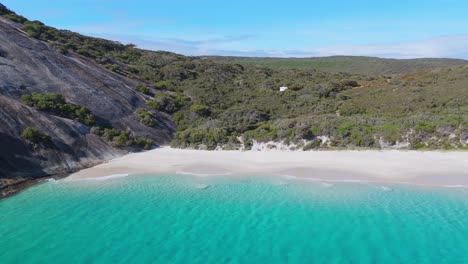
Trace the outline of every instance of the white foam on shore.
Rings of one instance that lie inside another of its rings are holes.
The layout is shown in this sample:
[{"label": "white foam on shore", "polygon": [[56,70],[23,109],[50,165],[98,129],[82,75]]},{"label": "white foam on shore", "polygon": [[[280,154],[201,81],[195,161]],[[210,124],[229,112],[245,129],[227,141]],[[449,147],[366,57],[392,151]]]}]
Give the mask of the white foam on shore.
[{"label": "white foam on shore", "polygon": [[185,175],[201,177],[206,177],[223,176],[227,176],[232,174],[230,173],[209,173],[211,174],[205,173],[198,173],[187,171],[176,171],[176,174],[181,175]]},{"label": "white foam on shore", "polygon": [[441,187],[450,188],[464,188],[468,187],[468,185],[444,185]]},{"label": "white foam on shore", "polygon": [[322,184],[326,184],[330,182],[334,182],[353,183],[364,183],[368,182],[368,181],[356,179],[327,179],[308,177],[302,177],[291,175],[278,175],[288,180],[300,180],[316,182],[321,182]]},{"label": "white foam on shore", "polygon": [[122,174],[114,174],[105,176],[97,177],[93,177],[78,179],[73,179],[73,181],[85,181],[89,180],[96,181],[104,181],[113,179],[122,178],[130,176],[130,174],[126,173]]}]

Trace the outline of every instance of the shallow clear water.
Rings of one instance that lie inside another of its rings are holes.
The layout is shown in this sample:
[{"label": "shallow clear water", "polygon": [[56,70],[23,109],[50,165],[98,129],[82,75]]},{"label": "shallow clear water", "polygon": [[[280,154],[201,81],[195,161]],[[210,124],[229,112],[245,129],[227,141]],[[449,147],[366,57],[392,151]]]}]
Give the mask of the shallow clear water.
[{"label": "shallow clear water", "polygon": [[176,175],[130,177],[100,181],[88,181],[45,183],[29,189],[16,196],[0,201],[0,263],[297,263],[468,263],[468,190],[463,188],[427,188],[346,183],[331,185],[270,177],[218,178],[202,178]]}]

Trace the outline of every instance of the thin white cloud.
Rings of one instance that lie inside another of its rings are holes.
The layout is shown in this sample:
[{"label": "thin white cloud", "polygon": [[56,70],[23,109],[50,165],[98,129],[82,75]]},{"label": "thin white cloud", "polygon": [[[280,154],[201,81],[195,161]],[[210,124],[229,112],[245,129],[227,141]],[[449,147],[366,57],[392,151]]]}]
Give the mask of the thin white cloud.
[{"label": "thin white cloud", "polygon": [[123,23],[118,21],[110,21],[112,22],[93,25],[88,25],[72,27],[70,29],[73,31],[79,32],[81,33],[94,35],[105,34],[108,32],[113,32],[127,30],[143,25],[145,23],[142,21],[127,21]]},{"label": "thin white cloud", "polygon": [[113,39],[126,43],[132,43],[141,48],[153,50],[164,50],[186,55],[213,55],[236,56],[290,57],[316,57],[340,55],[367,56],[373,56],[377,57],[406,59],[411,58],[457,58],[468,59],[468,34],[450,35],[442,36],[418,41],[399,43],[388,43],[357,45],[351,45],[331,46],[290,50],[286,49],[248,49],[222,48],[226,46],[231,47],[235,47],[237,43],[242,43],[243,40],[254,38],[252,35],[234,36],[230,36],[200,40],[170,39],[151,39],[139,36],[120,35],[110,34],[98,34],[102,32],[96,32],[95,36]]},{"label": "thin white cloud", "polygon": [[437,58],[441,57],[460,58],[468,58],[468,34],[462,34],[458,35],[448,35],[419,41],[402,43],[394,43],[374,44],[364,45],[342,46],[325,47],[313,49],[306,49],[303,53],[313,54],[317,56],[343,55],[372,56],[388,58],[417,58],[430,57]]},{"label": "thin white cloud", "polygon": [[[386,58],[396,58],[400,59],[419,58],[455,58],[468,59],[468,34],[462,34],[458,35],[449,35],[418,41],[402,43],[388,43],[360,45],[347,45],[300,49],[296,50],[268,50],[262,51],[263,55],[274,57],[316,57],[340,55],[365,56],[370,56]],[[243,53],[255,56],[260,51],[256,50],[244,51]],[[237,54],[237,51],[232,52]]]},{"label": "thin white cloud", "polygon": [[94,31],[95,33],[90,35],[97,37],[115,40],[119,41],[125,44],[131,43],[136,45],[140,48],[152,50],[160,50],[173,52],[186,55],[211,55],[218,54],[223,55],[229,53],[234,53],[237,51],[225,50],[218,50],[216,47],[220,45],[244,41],[253,37],[252,35],[225,36],[200,40],[190,40],[174,38],[165,38],[151,39],[139,36],[126,35],[110,34],[102,33],[99,31]]}]

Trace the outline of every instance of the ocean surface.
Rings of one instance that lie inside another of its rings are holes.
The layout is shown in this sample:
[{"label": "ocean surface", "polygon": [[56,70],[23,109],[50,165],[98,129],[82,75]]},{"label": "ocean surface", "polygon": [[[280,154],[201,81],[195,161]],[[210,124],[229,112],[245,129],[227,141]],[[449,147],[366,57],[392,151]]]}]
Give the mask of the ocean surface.
[{"label": "ocean surface", "polygon": [[103,180],[67,181],[47,182],[28,189],[18,195],[0,201],[0,263],[328,263],[468,263],[468,188],[441,188],[359,183],[322,183],[263,176],[247,177],[198,177],[187,175],[146,175],[129,177],[108,177]]}]

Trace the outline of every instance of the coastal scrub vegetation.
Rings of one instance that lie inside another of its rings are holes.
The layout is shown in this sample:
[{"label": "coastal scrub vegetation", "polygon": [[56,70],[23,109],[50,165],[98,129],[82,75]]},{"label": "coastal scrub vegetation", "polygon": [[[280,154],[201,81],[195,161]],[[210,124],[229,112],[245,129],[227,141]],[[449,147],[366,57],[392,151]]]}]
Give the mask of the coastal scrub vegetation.
[{"label": "coastal scrub vegetation", "polygon": [[39,110],[51,113],[58,116],[78,121],[88,126],[92,126],[96,124],[96,118],[91,114],[89,110],[83,107],[77,106],[73,104],[67,103],[63,96],[58,94],[52,93],[32,93],[31,95],[25,94],[21,96],[21,101],[27,105],[35,108]]},{"label": "coastal scrub vegetation", "polygon": [[374,57],[340,56],[305,58],[281,58],[259,57],[236,57],[210,56],[205,58],[216,61],[226,63],[235,63],[277,69],[289,69],[310,70],[314,69],[326,72],[337,73],[342,72],[346,72],[354,74],[362,74],[374,76],[383,75],[405,74],[409,72],[414,72],[465,65],[467,61],[459,59],[433,59],[429,58],[400,60],[396,59],[386,59]]},{"label": "coastal scrub vegetation", "polygon": [[[75,120],[91,127],[91,133],[98,135],[116,147],[134,147],[146,149],[150,149],[154,144],[152,139],[133,136],[129,131],[125,131],[110,127],[106,127],[102,128],[96,125],[96,117],[86,108],[67,103],[63,96],[58,94],[52,93],[43,94],[41,93],[33,93],[30,95],[25,94],[21,96],[21,101],[27,105],[46,112],[62,117]],[[50,137],[43,135],[35,129],[31,128],[27,128],[21,136],[31,142],[36,143],[44,142],[51,139]],[[139,114],[142,118],[142,123],[151,126],[155,125],[151,119],[145,119],[145,112],[139,112]]]},{"label": "coastal scrub vegetation", "polygon": [[107,128],[93,127],[90,132],[101,137],[105,140],[113,145],[113,146],[122,148],[123,147],[133,147],[142,148],[148,150],[152,148],[154,144],[153,140],[148,138],[140,137],[135,136],[129,131],[120,130],[115,128]]},{"label": "coastal scrub vegetation", "polygon": [[[137,81],[136,91],[153,97],[147,97],[146,106],[135,113],[139,121],[149,127],[157,126],[153,113],[162,112],[171,116],[178,128],[171,144],[175,147],[206,148],[239,148],[242,141],[247,149],[255,142],[281,141],[310,149],[327,148],[376,148],[396,146],[414,149],[437,149],[466,148],[468,137],[468,67],[466,62],[459,60],[420,60],[404,61],[370,58],[338,57],[311,59],[282,59],[215,57],[188,57],[168,52],[144,50],[112,41],[84,36],[73,32],[49,27],[37,21],[24,20],[3,10],[0,15],[14,18],[30,36],[46,42],[58,51],[64,54],[88,57],[109,70]],[[23,98],[28,105],[88,124],[93,124],[93,120],[87,110],[73,107],[55,96],[38,95]],[[105,137],[118,145],[128,145],[128,134],[108,132]],[[278,89],[283,86],[290,87],[285,92]]]},{"label": "coastal scrub vegetation", "polygon": [[178,93],[177,94],[173,94],[158,92],[154,97],[154,99],[149,100],[145,103],[151,109],[168,113],[174,113],[178,111],[184,106],[185,106],[187,102],[187,98],[182,94]]}]

